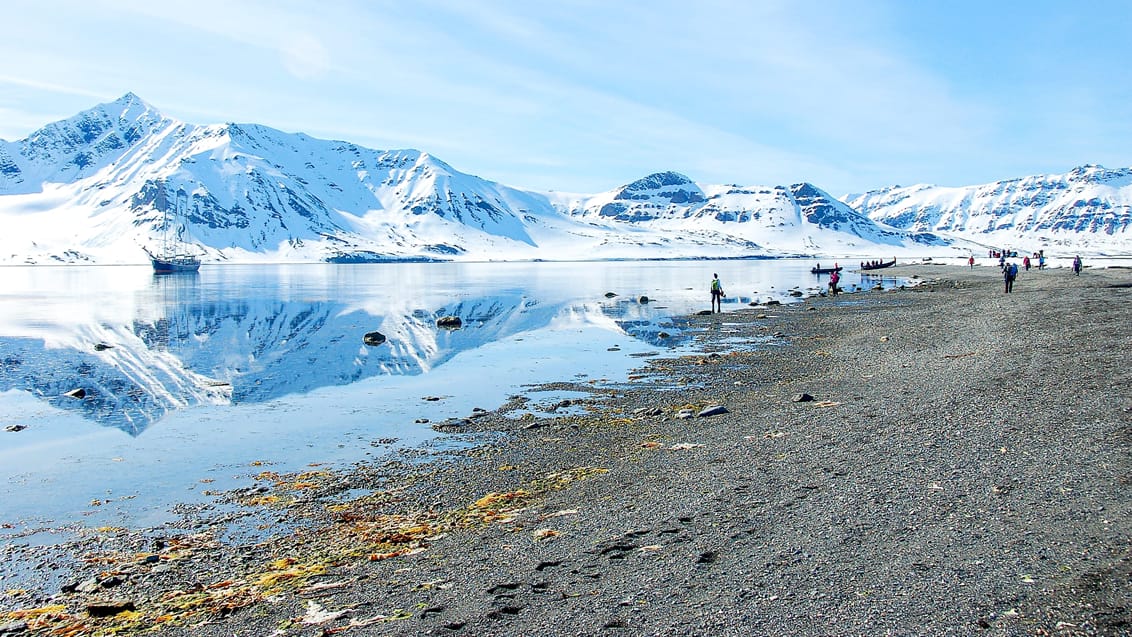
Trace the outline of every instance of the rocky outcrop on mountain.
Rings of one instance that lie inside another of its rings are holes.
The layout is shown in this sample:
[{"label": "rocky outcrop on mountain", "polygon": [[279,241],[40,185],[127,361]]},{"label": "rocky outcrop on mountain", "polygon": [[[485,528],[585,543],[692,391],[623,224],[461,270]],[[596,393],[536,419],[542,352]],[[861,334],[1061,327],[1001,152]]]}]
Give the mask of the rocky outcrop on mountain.
[{"label": "rocky outcrop on mountain", "polygon": [[654,174],[631,183],[617,190],[612,202],[602,205],[598,212],[598,216],[611,218],[621,221],[648,221],[674,212],[687,214],[690,210],[689,205],[705,202],[705,194],[689,177],[673,172],[663,172]]},{"label": "rocky outcrop on mountain", "polygon": [[871,238],[874,242],[897,244],[905,240],[924,245],[939,246],[947,245],[947,241],[929,231],[914,229],[910,233],[896,230],[889,224],[878,225],[873,220],[825,192],[808,183],[791,185],[791,193],[808,222],[819,227],[828,227],[834,230],[847,232],[860,237]]}]

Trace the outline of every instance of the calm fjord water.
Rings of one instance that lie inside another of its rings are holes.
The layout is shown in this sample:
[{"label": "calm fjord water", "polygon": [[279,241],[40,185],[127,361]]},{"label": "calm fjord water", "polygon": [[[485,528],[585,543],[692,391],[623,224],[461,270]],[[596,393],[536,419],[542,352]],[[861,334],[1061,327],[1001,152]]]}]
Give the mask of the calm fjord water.
[{"label": "calm fjord water", "polygon": [[[0,415],[0,522],[19,530],[65,524],[138,526],[162,522],[175,502],[207,501],[206,491],[244,485],[265,466],[284,473],[313,463],[346,464],[378,457],[397,446],[438,447],[444,444],[427,423],[468,415],[474,407],[495,408],[526,385],[559,380],[620,382],[649,352],[679,351],[691,338],[674,318],[709,307],[708,284],[717,272],[727,292],[725,311],[755,300],[788,299],[791,288],[810,293],[828,281],[810,274],[811,261],[741,261],[205,266],[195,275],[155,276],[145,267],[16,267],[0,269]],[[459,315],[465,326],[453,331],[436,328],[437,316]],[[382,346],[365,347],[361,336],[376,329],[389,339]],[[850,272],[841,285],[852,288],[859,280]]]}]

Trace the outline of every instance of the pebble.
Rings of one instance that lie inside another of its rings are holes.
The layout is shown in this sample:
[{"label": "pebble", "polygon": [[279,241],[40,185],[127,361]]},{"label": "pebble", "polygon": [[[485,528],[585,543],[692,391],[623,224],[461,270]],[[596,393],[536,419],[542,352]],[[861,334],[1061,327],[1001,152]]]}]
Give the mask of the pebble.
[{"label": "pebble", "polygon": [[27,622],[21,621],[14,621],[3,624],[0,624],[0,637],[5,637],[18,635],[22,635],[28,630],[28,626]]}]

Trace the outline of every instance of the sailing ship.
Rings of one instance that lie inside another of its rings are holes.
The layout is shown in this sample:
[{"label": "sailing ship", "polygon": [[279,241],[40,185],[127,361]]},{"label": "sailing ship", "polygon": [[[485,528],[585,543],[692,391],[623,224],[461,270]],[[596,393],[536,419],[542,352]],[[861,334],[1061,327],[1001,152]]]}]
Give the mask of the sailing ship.
[{"label": "sailing ship", "polygon": [[[200,257],[189,251],[188,244],[183,241],[183,236],[185,229],[184,224],[176,225],[176,235],[171,239],[173,228],[170,222],[169,207],[167,202],[163,202],[163,221],[162,244],[160,253],[156,254],[144,248],[152,263],[154,274],[191,273],[197,272],[201,264]],[[187,206],[188,196],[183,189],[179,189],[174,203],[174,223],[183,220],[180,204],[183,198]]]}]

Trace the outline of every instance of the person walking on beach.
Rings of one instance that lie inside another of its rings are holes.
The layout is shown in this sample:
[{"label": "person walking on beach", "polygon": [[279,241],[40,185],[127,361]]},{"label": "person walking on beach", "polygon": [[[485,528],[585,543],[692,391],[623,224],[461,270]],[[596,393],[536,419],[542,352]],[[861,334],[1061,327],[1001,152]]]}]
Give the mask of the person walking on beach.
[{"label": "person walking on beach", "polygon": [[840,278],[839,273],[835,270],[830,274],[829,285],[829,292],[830,296],[836,296],[839,291],[838,285]]},{"label": "person walking on beach", "polygon": [[711,294],[712,312],[722,312],[721,305],[721,299],[725,294],[722,288],[718,275],[713,273],[713,279],[711,283]]},{"label": "person walking on beach", "polygon": [[1023,258],[1023,266],[1024,270],[1028,272],[1031,268],[1031,261],[1029,256],[1028,255],[1024,257]]},{"label": "person walking on beach", "polygon": [[1080,255],[1074,257],[1072,264],[1072,269],[1075,275],[1079,276],[1082,268],[1082,261]]},{"label": "person walking on beach", "polygon": [[1018,271],[1018,266],[1014,263],[1009,263],[1003,268],[1005,288],[1005,293],[1012,293],[1013,287]]},{"label": "person walking on beach", "polygon": [[968,262],[969,266],[972,270],[975,263],[975,259],[973,255],[969,257]]}]

